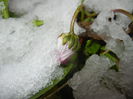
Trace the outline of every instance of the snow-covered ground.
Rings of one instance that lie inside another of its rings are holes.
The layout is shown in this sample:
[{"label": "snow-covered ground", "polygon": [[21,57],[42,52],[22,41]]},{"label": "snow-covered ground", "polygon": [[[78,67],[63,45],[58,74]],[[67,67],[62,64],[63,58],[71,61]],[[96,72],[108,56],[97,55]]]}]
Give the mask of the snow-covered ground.
[{"label": "snow-covered ground", "polygon": [[[69,27],[72,16],[75,10],[80,3],[80,0],[9,0],[9,6],[11,11],[23,15],[19,18],[10,18],[5,20],[0,17],[0,99],[27,99],[35,93],[44,87],[55,77],[62,75],[62,69],[57,66],[60,65],[60,61],[57,60],[58,55],[54,54],[58,50],[57,45],[57,38],[61,33],[65,33],[69,32]],[[71,81],[71,85],[74,90],[74,95],[76,99],[113,99],[125,99],[125,94],[129,96],[133,97],[133,78],[132,80],[133,72],[133,42],[131,38],[124,32],[123,28],[127,28],[128,24],[132,21],[125,16],[121,14],[117,14],[117,19],[113,20],[114,13],[111,12],[112,9],[121,8],[133,12],[133,0],[85,0],[84,4],[88,8],[92,9],[99,13],[100,13],[95,21],[92,25],[93,30],[100,35],[103,34],[110,38],[104,40],[107,42],[107,47],[115,52],[121,59],[120,64],[120,72],[108,71],[108,69],[112,63],[108,59],[104,57],[100,57],[96,55],[91,56],[86,62],[85,66],[80,72],[75,74]],[[44,25],[40,27],[33,26],[32,21],[35,19],[39,19],[44,20]],[[76,33],[81,32],[81,29],[76,25]],[[119,87],[125,91],[122,94],[116,86],[121,86]],[[107,87],[102,83],[100,83],[101,79],[107,83]],[[107,21],[110,16],[112,18],[112,22]]]},{"label": "snow-covered ground", "polygon": [[[71,19],[75,10],[79,3],[79,1],[77,0],[23,0],[10,0],[9,4],[11,11],[22,15],[20,18],[11,18],[4,20],[5,19],[0,19],[0,70],[0,99],[26,99],[34,94],[47,85],[51,80],[52,79],[58,76],[61,76],[63,72],[61,68],[59,68],[60,63],[57,59],[58,56],[55,54],[58,49],[57,48],[57,39],[60,34],[69,32],[69,27]],[[40,27],[37,27],[33,26],[32,22],[35,18],[36,19],[44,20],[44,25]]]}]

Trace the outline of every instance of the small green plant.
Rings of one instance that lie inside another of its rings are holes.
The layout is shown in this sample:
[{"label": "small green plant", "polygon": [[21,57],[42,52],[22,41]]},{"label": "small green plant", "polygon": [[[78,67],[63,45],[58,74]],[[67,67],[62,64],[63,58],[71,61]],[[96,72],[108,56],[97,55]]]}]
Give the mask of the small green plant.
[{"label": "small green plant", "polygon": [[112,51],[105,48],[105,45],[103,45],[97,40],[87,40],[83,51],[86,57],[87,56],[88,57],[94,54],[98,54],[98,55],[107,57],[108,59],[114,63],[116,64],[114,65],[109,69],[112,69],[116,71],[117,73],[119,70],[119,58],[115,55],[116,54],[112,52]]},{"label": "small green plant", "polygon": [[8,3],[8,0],[0,0],[0,5],[1,11],[0,12],[3,18],[5,19],[9,18]]},{"label": "small green plant", "polygon": [[32,21],[33,25],[37,27],[39,27],[43,25],[44,23],[44,21],[42,20],[36,19]]},{"label": "small green plant", "polygon": [[87,56],[94,54],[95,54],[100,50],[101,46],[99,43],[92,40],[87,40],[85,47],[84,54]]}]

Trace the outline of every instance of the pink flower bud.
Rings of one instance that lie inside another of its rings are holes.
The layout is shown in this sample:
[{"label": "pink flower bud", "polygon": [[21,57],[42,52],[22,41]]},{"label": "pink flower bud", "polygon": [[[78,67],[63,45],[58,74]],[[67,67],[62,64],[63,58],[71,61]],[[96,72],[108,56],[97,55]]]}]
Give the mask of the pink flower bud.
[{"label": "pink flower bud", "polygon": [[68,44],[67,43],[64,45],[62,44],[63,40],[62,36],[61,36],[57,38],[59,39],[56,41],[58,41],[57,44],[57,55],[58,61],[62,64],[64,64],[69,60],[70,56],[75,52],[71,51],[73,50],[68,48]]}]

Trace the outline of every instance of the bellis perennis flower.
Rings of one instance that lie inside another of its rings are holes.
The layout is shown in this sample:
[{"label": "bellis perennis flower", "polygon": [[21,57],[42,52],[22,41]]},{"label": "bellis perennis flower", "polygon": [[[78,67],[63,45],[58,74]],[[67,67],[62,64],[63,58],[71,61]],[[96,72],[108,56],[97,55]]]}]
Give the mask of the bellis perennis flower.
[{"label": "bellis perennis flower", "polygon": [[62,33],[58,38],[58,45],[57,43],[58,51],[58,60],[63,64],[67,62],[72,54],[80,48],[80,44],[78,36],[74,34],[68,33],[64,34],[66,33]]},{"label": "bellis perennis flower", "polygon": [[70,56],[81,47],[80,46],[79,38],[74,32],[74,24],[77,17],[79,13],[83,7],[82,3],[81,5],[79,5],[74,14],[71,21],[70,28],[70,32],[68,33],[62,33],[58,38],[58,52],[57,50],[58,54],[58,59],[60,63],[66,63]]}]

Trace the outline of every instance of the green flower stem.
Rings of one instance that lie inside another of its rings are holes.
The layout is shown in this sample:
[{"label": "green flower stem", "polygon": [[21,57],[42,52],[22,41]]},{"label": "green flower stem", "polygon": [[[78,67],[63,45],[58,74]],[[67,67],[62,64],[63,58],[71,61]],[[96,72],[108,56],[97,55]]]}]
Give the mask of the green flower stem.
[{"label": "green flower stem", "polygon": [[83,21],[85,16],[85,12],[84,9],[81,9],[81,16],[80,20]]},{"label": "green flower stem", "polygon": [[84,4],[82,3],[86,0],[81,0],[81,4]]},{"label": "green flower stem", "polygon": [[79,13],[83,7],[82,3],[80,6],[79,5],[75,12],[72,18],[70,26],[70,33],[73,33],[74,35],[74,24]]},{"label": "green flower stem", "polygon": [[3,19],[4,18],[5,19],[9,18],[8,3],[8,0],[0,0],[0,2],[4,2],[4,4],[5,8],[1,11]]},{"label": "green flower stem", "polygon": [[122,9],[116,9],[112,11],[115,12],[121,13],[127,16],[133,21],[133,15],[127,11]]}]

